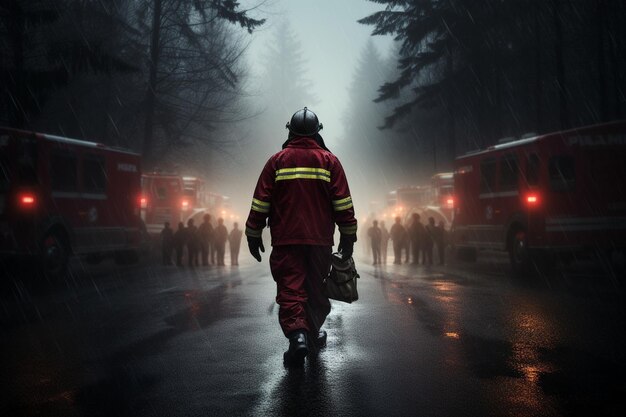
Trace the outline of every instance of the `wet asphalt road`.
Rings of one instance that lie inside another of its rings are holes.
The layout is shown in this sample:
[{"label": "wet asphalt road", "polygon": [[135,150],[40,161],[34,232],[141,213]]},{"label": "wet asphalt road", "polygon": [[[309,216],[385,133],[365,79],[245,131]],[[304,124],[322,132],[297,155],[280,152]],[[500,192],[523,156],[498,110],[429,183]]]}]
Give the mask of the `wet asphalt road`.
[{"label": "wet asphalt road", "polygon": [[324,327],[329,333],[328,348],[308,358],[303,370],[286,370],[282,365],[282,353],[288,344],[278,328],[274,286],[265,256],[261,265],[243,253],[241,267],[183,269],[143,265],[121,268],[111,264],[86,267],[75,261],[71,278],[54,286],[32,290],[9,277],[0,294],[1,416],[381,416],[622,416],[626,410],[624,293],[614,276],[593,265],[577,264],[557,276],[517,282],[508,278],[505,260],[497,257],[471,266],[460,264],[432,268],[388,265],[378,268],[359,261],[361,299],[353,305],[336,303]]}]

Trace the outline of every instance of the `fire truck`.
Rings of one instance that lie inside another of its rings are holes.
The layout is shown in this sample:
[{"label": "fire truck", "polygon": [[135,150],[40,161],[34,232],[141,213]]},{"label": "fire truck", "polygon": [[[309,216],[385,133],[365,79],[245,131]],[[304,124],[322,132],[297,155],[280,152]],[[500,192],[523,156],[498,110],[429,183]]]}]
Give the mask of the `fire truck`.
[{"label": "fire truck", "polygon": [[475,261],[477,251],[483,249],[508,250],[513,273],[519,274],[552,265],[557,256],[562,257],[582,251],[597,251],[624,250],[626,244],[626,121],[618,121],[521,139],[492,146],[487,149],[462,156],[456,159],[454,175],[455,203],[455,215],[453,225],[453,241],[461,258]]},{"label": "fire truck", "polygon": [[183,215],[189,210],[190,202],[189,198],[185,195],[183,179],[179,174],[175,173],[156,171],[155,172],[145,173],[141,176],[141,217],[145,225],[147,233],[151,236],[157,236],[163,228],[165,222],[169,222],[172,228],[176,229],[178,223],[185,220]]},{"label": "fire truck", "polygon": [[196,224],[202,223],[203,214],[208,213],[215,217],[225,217],[231,213],[228,197],[218,194],[206,191],[204,180],[198,177],[184,176],[174,172],[153,171],[142,175],[141,217],[145,224],[146,230],[151,237],[156,238],[164,227],[164,223],[168,221],[175,230],[179,222],[186,224],[189,219],[193,219]]},{"label": "fire truck", "polygon": [[451,223],[453,218],[454,196],[453,188],[454,188],[452,171],[444,173],[438,173],[432,176],[430,188],[431,194],[429,203],[422,208],[420,215],[424,218],[433,217],[436,222],[443,221],[448,228]]},{"label": "fire truck", "polygon": [[405,221],[409,219],[411,214],[415,212],[421,213],[424,206],[425,206],[430,202],[432,193],[430,185],[421,185],[419,186],[411,186],[401,187],[388,193],[387,198],[387,208],[384,215],[393,218],[399,216]]},{"label": "fire truck", "polygon": [[106,255],[114,255],[118,263],[135,261],[141,242],[139,209],[140,183],[140,156],[128,150],[110,147],[97,143],[0,127],[0,256],[3,260],[21,258],[34,262],[48,278],[62,277],[66,272],[70,255],[82,255],[100,258]]}]

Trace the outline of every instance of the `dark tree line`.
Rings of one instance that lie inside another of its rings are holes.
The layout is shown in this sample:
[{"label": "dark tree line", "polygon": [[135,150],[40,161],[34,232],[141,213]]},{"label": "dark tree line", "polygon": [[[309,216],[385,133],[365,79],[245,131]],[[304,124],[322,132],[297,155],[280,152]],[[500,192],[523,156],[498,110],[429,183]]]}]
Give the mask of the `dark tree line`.
[{"label": "dark tree line", "polygon": [[250,33],[265,22],[254,18],[234,0],[24,0],[6,0],[0,6],[0,70],[3,99],[0,105],[0,124],[97,140],[111,144],[129,146],[143,153],[148,162],[154,162],[171,147],[189,144],[220,144],[219,136],[211,134],[221,123],[239,118],[241,87],[245,72],[242,58],[246,45],[245,35],[236,26]]},{"label": "dark tree line", "polygon": [[489,145],[504,137],[521,135],[528,132],[538,133],[622,118],[626,115],[626,24],[626,4],[620,1],[600,0],[369,0],[383,5],[384,9],[360,20],[362,24],[373,25],[373,35],[393,34],[399,46],[396,74],[380,87],[376,102],[392,101],[394,106],[385,119],[384,127],[418,131],[420,140],[436,144],[443,142],[448,161],[463,151]]}]

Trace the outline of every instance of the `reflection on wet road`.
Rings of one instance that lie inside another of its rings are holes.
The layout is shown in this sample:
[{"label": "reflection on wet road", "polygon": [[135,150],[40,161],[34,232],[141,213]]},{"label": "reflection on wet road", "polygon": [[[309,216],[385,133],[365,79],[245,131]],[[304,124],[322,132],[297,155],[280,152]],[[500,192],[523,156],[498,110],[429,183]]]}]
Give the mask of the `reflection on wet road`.
[{"label": "reflection on wet road", "polygon": [[37,292],[9,278],[0,295],[2,391],[0,415],[152,416],[156,415],[337,416],[427,416],[486,415],[502,416],[623,415],[626,403],[623,290],[591,268],[589,274],[564,274],[547,280],[516,282],[489,266],[483,273],[479,266],[466,269],[461,265],[430,269],[405,265],[375,268],[361,265],[360,300],[352,305],[336,303],[324,327],[329,335],[327,348],[310,356],[302,370],[288,370],[282,367],[282,352],[288,346],[278,327],[274,285],[266,264],[246,263],[238,269],[199,268],[195,270],[143,266],[119,270],[110,265],[77,270],[71,280]]}]

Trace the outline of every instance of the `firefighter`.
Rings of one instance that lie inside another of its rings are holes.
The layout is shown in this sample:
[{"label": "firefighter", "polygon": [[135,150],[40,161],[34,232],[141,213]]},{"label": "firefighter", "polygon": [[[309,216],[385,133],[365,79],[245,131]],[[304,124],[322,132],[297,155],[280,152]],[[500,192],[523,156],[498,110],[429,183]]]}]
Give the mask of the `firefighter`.
[{"label": "firefighter", "polygon": [[[413,259],[412,264],[416,265],[420,263],[420,253],[422,253],[422,263],[425,263],[425,257],[423,253],[424,249],[425,231],[424,225],[420,222],[420,215],[417,213],[413,213],[412,218],[412,222],[410,226],[408,231],[410,239],[412,251]],[[408,259],[408,252],[407,257]]]},{"label": "firefighter", "polygon": [[198,230],[194,223],[193,217],[187,220],[187,231],[186,229],[187,237],[187,245],[188,263],[190,267],[198,266],[198,255],[200,243],[198,234]]},{"label": "firefighter", "polygon": [[435,219],[432,217],[428,217],[428,224],[424,227],[425,231],[423,238],[423,255],[425,264],[431,266],[433,263],[433,248],[435,239],[436,231]]},{"label": "firefighter", "polygon": [[177,231],[174,234],[174,244],[176,255],[176,264],[179,268],[183,266],[182,262],[183,252],[186,242],[186,232],[185,227],[183,222],[179,222]]},{"label": "firefighter", "polygon": [[391,239],[393,243],[394,257],[394,264],[402,264],[402,250],[405,246],[405,242],[407,235],[406,230],[402,224],[400,217],[396,217],[394,225],[391,228],[390,233]]},{"label": "firefighter", "polygon": [[373,219],[373,225],[368,230],[368,235],[371,241],[371,245],[373,256],[373,265],[377,265],[381,263],[381,248],[382,234],[381,230],[378,226],[378,221]]},{"label": "firefighter", "polygon": [[337,157],[327,149],[319,132],[322,127],[315,113],[305,107],[294,114],[286,126],[289,130],[288,138],[280,152],[270,157],[262,171],[254,192],[251,210],[246,223],[245,233],[247,237],[250,252],[260,263],[261,257],[260,252],[264,252],[262,233],[268,218],[273,249],[270,258],[270,268],[277,287],[276,301],[279,305],[279,323],[284,335],[289,339],[289,347],[283,356],[285,366],[301,366],[310,349],[322,348],[326,342],[326,332],[320,329],[330,311],[330,303],[323,291],[323,282],[330,269],[335,222],[339,227],[340,239],[338,250],[346,260],[351,257],[356,239],[357,225],[352,200],[344,171]]},{"label": "firefighter", "polygon": [[239,223],[235,222],[231,231],[228,237],[229,243],[231,261],[231,265],[236,266],[238,265],[238,258],[240,247],[242,235],[243,234],[242,230],[238,228],[238,224]]},{"label": "firefighter", "polygon": [[218,224],[215,229],[214,234],[214,244],[216,251],[217,258],[216,260],[218,266],[224,266],[225,264],[224,260],[225,252],[225,246],[228,239],[228,232],[226,227],[222,218],[218,218]]},{"label": "firefighter", "polygon": [[174,243],[174,233],[170,226],[170,222],[165,222],[164,227],[160,233],[162,250],[162,259],[163,265],[172,265],[172,254]]},{"label": "firefighter", "polygon": [[209,256],[213,234],[213,228],[211,224],[211,217],[208,213],[203,216],[203,223],[199,226],[198,231],[200,242],[201,252],[202,266],[209,266]]}]

